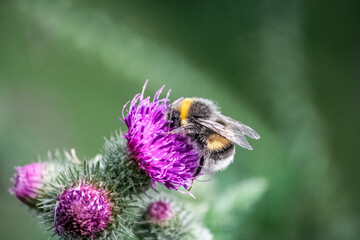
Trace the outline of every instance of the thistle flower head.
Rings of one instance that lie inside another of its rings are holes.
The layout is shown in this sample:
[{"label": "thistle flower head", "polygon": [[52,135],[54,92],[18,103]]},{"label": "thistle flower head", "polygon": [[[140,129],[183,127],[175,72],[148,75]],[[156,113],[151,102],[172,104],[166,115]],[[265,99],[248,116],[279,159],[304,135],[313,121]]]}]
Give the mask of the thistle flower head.
[{"label": "thistle flower head", "polygon": [[104,180],[99,161],[90,165],[85,161],[82,166],[76,165],[62,172],[57,178],[55,183],[50,186],[50,190],[46,192],[38,205],[42,209],[41,216],[44,222],[48,222],[52,224],[51,228],[60,239],[95,239],[99,240],[112,239],[125,239],[133,236],[131,229],[136,220],[137,214],[133,204],[135,202],[127,198],[120,192],[116,192],[110,184]]},{"label": "thistle flower head", "polygon": [[167,103],[170,90],[165,99],[158,99],[164,87],[157,91],[152,101],[148,97],[144,99],[144,91],[146,86],[145,82],[142,93],[135,96],[131,102],[128,110],[126,116],[124,116],[124,110],[122,120],[128,128],[128,132],[124,135],[127,140],[127,147],[131,157],[135,160],[140,169],[144,170],[151,179],[154,186],[156,181],[163,184],[169,189],[176,190],[182,186],[189,187],[192,183],[194,173],[199,165],[199,152],[194,145],[190,142],[186,136],[178,133],[171,133],[169,127],[169,122],[165,118],[165,114],[168,107]]},{"label": "thistle flower head", "polygon": [[149,221],[156,224],[163,225],[161,224],[166,224],[166,222],[172,218],[173,214],[172,209],[171,211],[170,203],[159,200],[152,203],[147,207],[146,213],[148,220]]},{"label": "thistle flower head", "polygon": [[54,221],[55,221],[54,225],[55,231],[58,235],[66,235],[74,238],[89,237],[93,238],[95,234],[103,230],[108,226],[112,212],[112,207],[113,205],[110,200],[108,195],[109,193],[105,190],[90,184],[83,184],[79,183],[77,186],[67,189],[59,196],[55,210]]},{"label": "thistle flower head", "polygon": [[9,190],[10,193],[16,195],[17,198],[29,206],[34,206],[36,202],[39,192],[43,185],[43,179],[45,167],[45,163],[33,163],[20,167],[15,167],[16,172],[11,180],[14,185]]}]

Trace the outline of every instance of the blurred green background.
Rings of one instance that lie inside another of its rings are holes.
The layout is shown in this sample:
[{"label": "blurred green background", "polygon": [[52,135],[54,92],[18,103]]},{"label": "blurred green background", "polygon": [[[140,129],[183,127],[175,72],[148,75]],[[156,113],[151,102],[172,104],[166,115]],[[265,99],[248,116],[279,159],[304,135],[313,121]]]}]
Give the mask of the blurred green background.
[{"label": "blurred green background", "polygon": [[126,127],[118,120],[123,104],[139,92],[146,78],[150,79],[146,94],[151,95],[164,84],[172,90],[171,98],[195,96],[213,99],[221,106],[223,113],[243,122],[257,130],[262,138],[258,141],[251,141],[254,148],[252,152],[238,148],[235,161],[226,171],[216,174],[209,183],[196,183],[193,189],[199,200],[186,199],[205,215],[204,221],[217,239],[275,240],[284,239],[360,239],[360,179],[359,175],[360,157],[360,1],[249,1],[136,1],[15,0],[0,2],[0,165],[2,172],[0,176],[0,239],[45,239],[49,236],[22,204],[7,192],[15,166],[28,164],[46,155],[48,150],[76,148],[78,157],[89,159],[98,153],[106,137],[114,130]]}]

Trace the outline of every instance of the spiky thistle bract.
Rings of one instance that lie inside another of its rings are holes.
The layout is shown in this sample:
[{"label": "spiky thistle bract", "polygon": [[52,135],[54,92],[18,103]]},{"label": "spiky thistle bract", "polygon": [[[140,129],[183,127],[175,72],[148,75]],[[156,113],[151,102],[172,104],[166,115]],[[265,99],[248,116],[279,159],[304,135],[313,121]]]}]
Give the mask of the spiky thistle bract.
[{"label": "spiky thistle bract", "polygon": [[101,161],[104,167],[103,174],[103,178],[113,186],[116,191],[120,191],[124,193],[125,196],[133,196],[147,191],[151,185],[151,180],[144,171],[138,168],[138,167],[131,158],[127,149],[126,142],[122,132],[115,132],[110,138],[105,140],[105,143],[102,152],[102,156]]}]

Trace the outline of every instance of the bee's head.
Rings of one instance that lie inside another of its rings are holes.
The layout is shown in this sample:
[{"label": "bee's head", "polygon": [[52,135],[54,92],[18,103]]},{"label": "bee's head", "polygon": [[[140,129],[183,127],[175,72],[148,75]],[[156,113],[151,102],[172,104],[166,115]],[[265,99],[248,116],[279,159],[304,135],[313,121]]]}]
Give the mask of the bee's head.
[{"label": "bee's head", "polygon": [[212,117],[213,113],[216,109],[216,107],[210,100],[199,98],[186,98],[178,102],[171,107],[168,111],[167,119],[173,121],[169,126],[174,127],[186,126],[190,123],[192,124],[196,124],[196,120],[200,118],[203,119],[209,119]]}]

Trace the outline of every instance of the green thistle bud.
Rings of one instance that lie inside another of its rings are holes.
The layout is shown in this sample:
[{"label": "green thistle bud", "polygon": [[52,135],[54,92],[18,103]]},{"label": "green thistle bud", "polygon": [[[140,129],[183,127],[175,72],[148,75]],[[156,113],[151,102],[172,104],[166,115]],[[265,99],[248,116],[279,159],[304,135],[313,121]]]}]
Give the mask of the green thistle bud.
[{"label": "green thistle bud", "polygon": [[43,197],[49,186],[54,180],[57,176],[59,172],[72,162],[74,163],[77,159],[74,148],[71,151],[72,155],[65,151],[62,155],[58,150],[53,154],[49,151],[46,161],[39,160],[39,162],[26,165],[22,167],[15,167],[16,172],[11,180],[13,182],[13,186],[9,190],[10,193],[14,195],[21,201],[33,209],[39,210],[37,207],[38,201]]},{"label": "green thistle bud", "polygon": [[154,194],[156,193],[150,195],[150,197],[142,200],[141,205],[141,220],[135,227],[134,233],[139,239],[146,240],[166,240],[170,239],[175,240],[189,240],[187,239],[211,240],[212,236],[209,230],[202,225],[195,216],[190,213],[182,204],[172,197],[162,194]]}]

